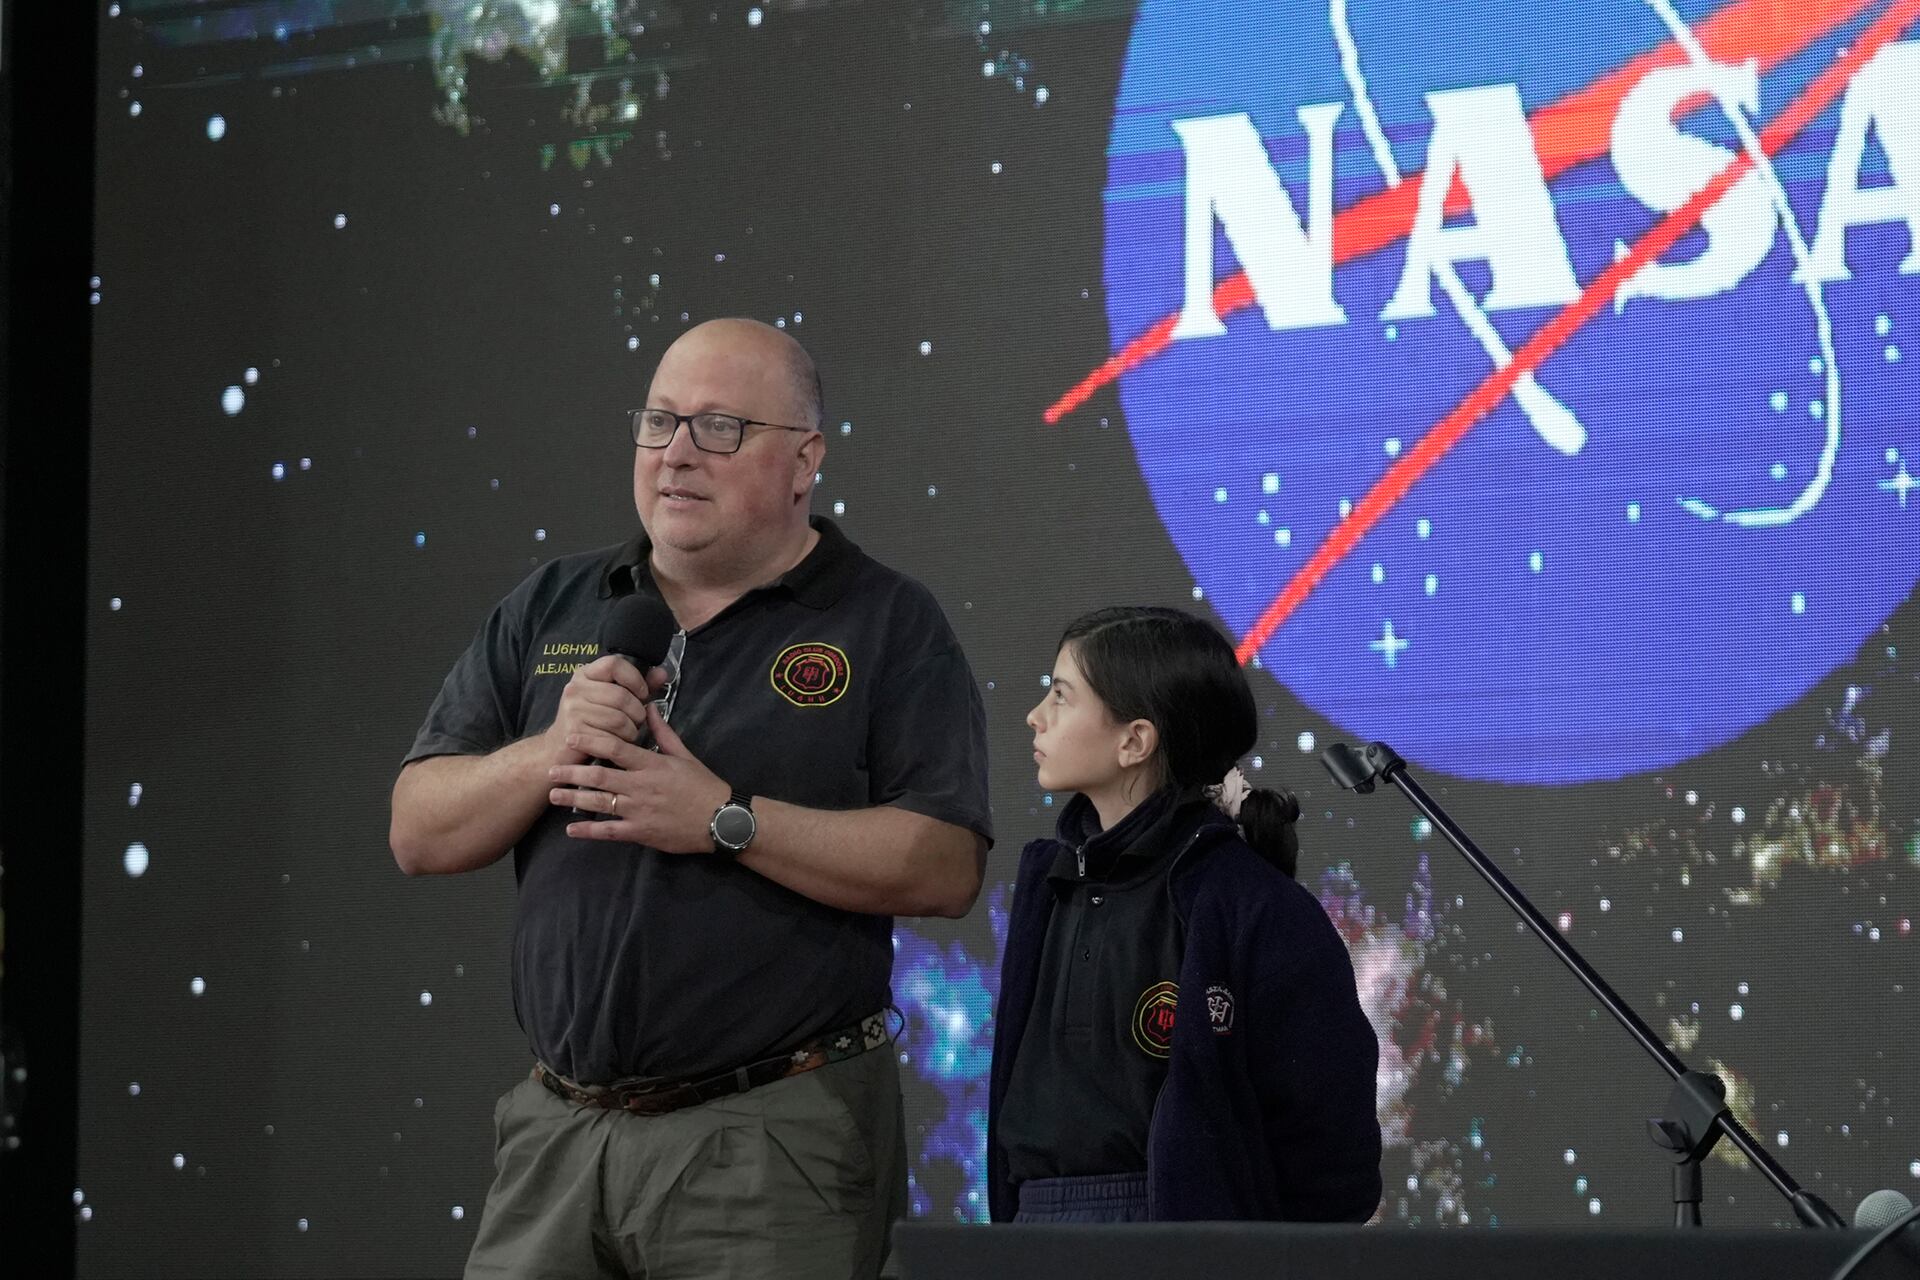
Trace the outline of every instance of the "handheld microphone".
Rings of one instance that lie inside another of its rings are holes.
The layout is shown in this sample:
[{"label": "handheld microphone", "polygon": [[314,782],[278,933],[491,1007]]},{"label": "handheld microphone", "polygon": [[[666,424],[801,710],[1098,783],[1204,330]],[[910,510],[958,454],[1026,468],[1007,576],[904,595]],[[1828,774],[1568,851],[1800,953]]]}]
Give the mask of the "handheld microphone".
[{"label": "handheld microphone", "polygon": [[602,655],[615,654],[626,657],[644,671],[660,664],[679,625],[665,602],[657,596],[636,592],[616,599],[603,622],[600,635],[600,651]]},{"label": "handheld microphone", "polygon": [[[600,654],[624,656],[644,673],[666,660],[679,626],[669,607],[657,596],[636,591],[615,600],[603,622],[600,635]],[[589,812],[576,807],[572,810],[575,817],[595,820],[609,816],[597,811]],[[609,761],[596,758],[590,763],[613,768]]]}]

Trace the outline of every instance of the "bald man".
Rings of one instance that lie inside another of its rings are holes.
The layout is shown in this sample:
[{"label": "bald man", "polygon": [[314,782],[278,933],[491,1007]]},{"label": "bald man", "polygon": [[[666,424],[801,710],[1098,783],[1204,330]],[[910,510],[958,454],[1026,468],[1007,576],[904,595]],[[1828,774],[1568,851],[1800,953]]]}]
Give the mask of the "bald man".
[{"label": "bald man", "polygon": [[[632,425],[638,535],[621,546],[562,558],[539,568],[494,610],[445,681],[394,785],[390,843],[408,874],[472,871],[513,852],[518,888],[512,971],[515,1008],[537,1061],[496,1107],[496,1173],[466,1271],[467,1277],[840,1277],[877,1275],[906,1199],[906,1168],[890,992],[892,915],[964,915],[978,895],[989,841],[984,716],[976,684],[949,624],[926,588],[869,558],[808,506],[825,450],[819,376],[792,336],[749,320],[716,320],[689,330],[664,355]],[[595,644],[612,600],[637,592],[663,601],[680,627],[667,664],[646,673]]]}]

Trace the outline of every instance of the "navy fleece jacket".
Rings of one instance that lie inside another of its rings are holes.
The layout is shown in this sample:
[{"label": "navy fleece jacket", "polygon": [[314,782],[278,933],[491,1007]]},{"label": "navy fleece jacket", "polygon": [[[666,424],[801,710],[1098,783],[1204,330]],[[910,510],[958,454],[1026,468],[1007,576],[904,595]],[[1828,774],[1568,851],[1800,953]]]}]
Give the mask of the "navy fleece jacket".
[{"label": "navy fleece jacket", "polygon": [[[1197,807],[1190,844],[1169,870],[1168,888],[1187,934],[1168,1072],[1148,1132],[1149,1216],[1154,1220],[1366,1221],[1379,1204],[1381,1141],[1375,1106],[1378,1041],[1359,1004],[1351,962],[1343,941],[1314,896],[1248,848],[1232,821],[1213,809]],[[1054,897],[1046,878],[1063,842],[1044,838],[1030,843],[1022,853],[1008,925],[991,1072],[987,1143],[990,1216],[994,1221],[1011,1221],[1018,1204],[996,1130],[1015,1055],[1025,1034]],[[1076,808],[1088,802],[1078,796],[1060,817],[1061,830],[1077,830]]]}]

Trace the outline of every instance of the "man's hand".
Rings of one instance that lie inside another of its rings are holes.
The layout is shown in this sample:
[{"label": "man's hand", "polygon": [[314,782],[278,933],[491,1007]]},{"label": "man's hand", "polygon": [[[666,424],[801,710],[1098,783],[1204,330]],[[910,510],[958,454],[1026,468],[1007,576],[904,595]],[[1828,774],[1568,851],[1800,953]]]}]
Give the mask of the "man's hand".
[{"label": "man's hand", "polygon": [[596,731],[630,745],[638,736],[639,727],[647,723],[647,707],[654,694],[664,687],[667,678],[664,668],[656,667],[644,674],[623,655],[609,654],[575,670],[564,690],[553,723],[542,733],[554,762],[567,765],[583,764],[596,756],[611,759],[611,754],[577,749],[569,740]]},{"label": "man's hand", "polygon": [[[642,844],[667,853],[707,853],[714,848],[709,822],[731,794],[729,785],[705,767],[661,717],[656,705],[648,701],[641,709],[641,722],[650,732],[659,750],[649,751],[600,727],[582,727],[560,740],[573,758],[550,768],[552,804],[611,815],[608,820],[571,822],[565,830],[573,838]],[[593,757],[608,761],[612,767],[580,763]]]}]

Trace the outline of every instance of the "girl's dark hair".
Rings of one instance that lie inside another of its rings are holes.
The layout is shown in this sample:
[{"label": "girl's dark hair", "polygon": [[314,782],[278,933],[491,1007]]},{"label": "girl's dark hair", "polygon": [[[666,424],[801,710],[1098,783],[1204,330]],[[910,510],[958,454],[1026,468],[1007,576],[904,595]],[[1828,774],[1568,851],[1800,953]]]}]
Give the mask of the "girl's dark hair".
[{"label": "girl's dark hair", "polygon": [[[1184,790],[1219,783],[1230,767],[1257,742],[1258,714],[1248,682],[1226,637],[1211,623],[1175,608],[1110,607],[1086,614],[1066,627],[1060,647],[1072,646],[1074,660],[1093,692],[1120,722],[1143,719],[1155,725],[1159,736],[1159,761],[1164,781]],[[1245,840],[1257,851],[1291,877],[1296,871],[1298,802],[1289,792],[1256,789],[1243,803],[1239,820]]]}]

